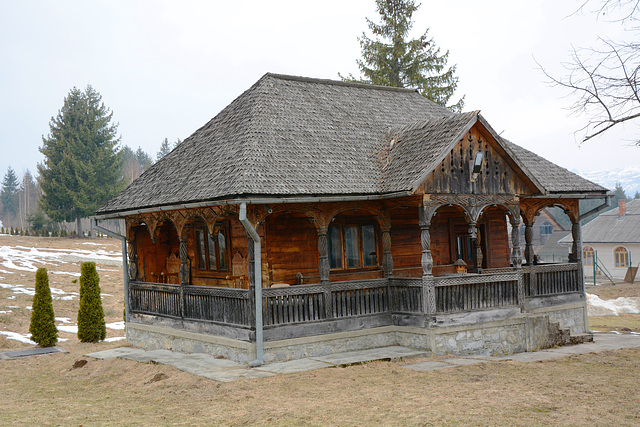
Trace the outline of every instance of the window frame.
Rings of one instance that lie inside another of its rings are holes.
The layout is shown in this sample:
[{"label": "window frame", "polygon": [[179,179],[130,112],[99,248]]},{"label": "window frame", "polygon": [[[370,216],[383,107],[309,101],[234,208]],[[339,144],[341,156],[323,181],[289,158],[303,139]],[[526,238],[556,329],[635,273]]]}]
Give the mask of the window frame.
[{"label": "window frame", "polygon": [[[327,236],[329,243],[329,260],[331,272],[351,272],[375,270],[380,269],[380,234],[379,227],[376,221],[370,218],[352,217],[342,218],[334,219],[327,231]],[[357,227],[358,249],[358,253],[359,265],[354,267],[347,267],[347,247],[346,240],[347,236],[346,229],[349,227]],[[363,227],[372,226],[373,230],[375,253],[375,263],[372,265],[365,265],[364,241],[363,236]],[[331,267],[331,261],[332,257],[330,233],[331,228],[338,229],[340,238],[340,254],[341,266],[337,267]]]},{"label": "window frame", "polygon": [[614,262],[614,268],[625,268],[629,267],[629,253],[628,249],[622,246],[617,246],[619,247],[614,248],[613,252]]},{"label": "window frame", "polygon": [[595,256],[595,251],[593,247],[589,246],[584,246],[583,249],[583,266],[586,267],[592,267],[593,265],[593,259]]},{"label": "window frame", "polygon": [[[201,273],[208,273],[227,274],[231,271],[230,266],[230,253],[231,249],[230,230],[230,226],[228,221],[223,221],[215,228],[219,231],[214,236],[219,236],[220,232],[223,233],[225,245],[224,252],[224,270],[221,266],[220,257],[219,237],[211,236],[214,246],[216,265],[216,269],[211,269],[210,259],[210,234],[207,226],[202,223],[197,223],[194,228],[194,237],[196,245],[197,270]],[[199,232],[204,232],[204,248],[202,247]],[[203,255],[205,262],[203,267],[202,263]]]}]

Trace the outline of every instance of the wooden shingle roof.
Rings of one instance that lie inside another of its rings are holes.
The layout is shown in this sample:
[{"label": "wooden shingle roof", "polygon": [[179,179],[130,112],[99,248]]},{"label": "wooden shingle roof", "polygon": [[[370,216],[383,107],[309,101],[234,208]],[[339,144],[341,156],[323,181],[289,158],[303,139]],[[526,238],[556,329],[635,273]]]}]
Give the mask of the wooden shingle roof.
[{"label": "wooden shingle roof", "polygon": [[[378,195],[413,191],[412,184],[431,167],[445,149],[481,117],[478,112],[455,114],[423,97],[415,90],[267,74],[212,119],[149,169],[117,196],[96,212],[100,215],[163,206],[239,198],[267,196],[278,197],[342,195]],[[545,191],[566,191],[565,183],[574,191],[607,191],[515,145],[505,142],[506,150],[531,174],[533,182],[545,182]],[[403,143],[392,146],[394,135],[401,137]],[[546,180],[540,174],[551,174],[554,179]]]}]

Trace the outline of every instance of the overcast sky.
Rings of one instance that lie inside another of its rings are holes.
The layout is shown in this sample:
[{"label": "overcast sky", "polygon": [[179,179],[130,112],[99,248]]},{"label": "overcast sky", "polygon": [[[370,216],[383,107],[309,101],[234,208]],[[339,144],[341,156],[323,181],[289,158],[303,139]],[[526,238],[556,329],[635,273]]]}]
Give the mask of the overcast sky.
[{"label": "overcast sky", "polygon": [[[113,111],[123,143],[135,149],[140,146],[154,157],[163,139],[185,139],[267,72],[338,80],[338,73],[359,75],[355,61],[361,55],[357,37],[367,30],[365,17],[378,21],[374,0],[271,1],[28,1],[0,0],[0,175],[11,165],[20,176],[28,169],[35,173],[42,156],[38,150],[49,131],[49,120],[56,115],[70,89],[91,84],[103,97],[103,103]],[[440,49],[450,51],[450,64],[456,64],[460,82],[457,96],[466,95],[465,111],[479,110],[497,132],[514,142],[570,170],[603,170],[640,164],[640,148],[630,147],[630,141],[639,129],[631,125],[579,147],[573,132],[581,126],[585,118],[570,116],[566,108],[570,103],[561,89],[550,86],[534,60],[544,65],[552,74],[562,75],[561,62],[568,60],[571,47],[594,45],[598,35],[615,39],[621,36],[620,26],[595,19],[593,15],[572,15],[582,0],[518,1],[425,0],[413,19],[415,37],[427,29]]]}]

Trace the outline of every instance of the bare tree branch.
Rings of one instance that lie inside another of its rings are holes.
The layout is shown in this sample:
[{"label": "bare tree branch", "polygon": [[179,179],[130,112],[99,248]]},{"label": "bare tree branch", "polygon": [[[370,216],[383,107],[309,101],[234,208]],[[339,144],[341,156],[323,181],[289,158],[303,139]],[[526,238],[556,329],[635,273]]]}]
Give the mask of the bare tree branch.
[{"label": "bare tree branch", "polygon": [[[562,64],[567,72],[562,78],[552,76],[538,63],[541,69],[552,84],[568,90],[568,96],[575,99],[570,109],[574,114],[587,117],[585,125],[576,132],[582,133],[581,140],[585,142],[601,134],[622,123],[640,121],[640,97],[639,88],[640,62],[640,44],[626,41],[618,42],[599,37],[597,47],[577,49],[573,47],[570,60]],[[596,11],[599,16],[614,13],[622,15],[614,21],[637,23],[640,19],[640,0],[603,0]],[[636,26],[627,31],[633,35],[640,33],[640,27]],[[591,1],[585,0],[577,11],[583,10]],[[633,142],[640,147],[640,135],[635,135]]]}]

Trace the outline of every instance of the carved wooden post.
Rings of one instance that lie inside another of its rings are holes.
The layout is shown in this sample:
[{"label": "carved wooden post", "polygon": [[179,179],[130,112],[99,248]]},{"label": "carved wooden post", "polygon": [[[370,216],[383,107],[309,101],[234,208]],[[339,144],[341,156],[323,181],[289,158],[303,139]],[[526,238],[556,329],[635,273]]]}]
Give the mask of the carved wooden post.
[{"label": "carved wooden post", "polygon": [[471,222],[469,225],[469,232],[473,246],[474,273],[481,273],[482,269],[483,256],[481,246],[480,235],[479,231],[475,222]]},{"label": "carved wooden post", "polygon": [[393,277],[393,260],[391,252],[391,246],[390,227],[386,227],[382,229],[383,258],[382,261],[382,265],[385,277]]},{"label": "carved wooden post", "polygon": [[519,217],[510,221],[512,229],[511,234],[512,245],[511,260],[514,269],[518,270],[518,281],[517,285],[518,303],[522,312],[524,312],[525,291],[524,284],[524,279],[522,269],[522,258],[520,244],[520,224]]},{"label": "carved wooden post", "polygon": [[181,285],[188,285],[190,277],[188,252],[187,247],[187,242],[186,238],[181,238],[179,247],[180,261],[180,268],[179,272]]},{"label": "carved wooden post", "polygon": [[327,237],[328,228],[323,227],[318,230],[318,239],[319,261],[319,271],[321,284],[328,284],[329,282],[330,266],[328,256],[328,235]]},{"label": "carved wooden post", "polygon": [[579,220],[574,221],[576,222],[572,222],[572,236],[573,240],[572,247],[572,252],[574,260],[578,265],[578,280],[580,280],[582,289],[584,292],[584,279],[582,261],[582,255],[581,226]]},{"label": "carved wooden post", "polygon": [[512,247],[511,258],[511,262],[514,268],[518,269],[522,269],[522,260],[520,244],[520,221],[516,219],[517,220],[511,220],[511,224],[512,228],[511,233]]},{"label": "carved wooden post", "polygon": [[430,249],[430,235],[429,231],[430,223],[430,219],[425,211],[424,207],[419,207],[419,223],[421,230],[421,236],[422,254],[421,263],[423,272],[422,279],[423,288],[422,289],[422,308],[424,313],[432,316],[436,313],[435,290],[435,281],[432,274],[433,264],[433,260]]},{"label": "carved wooden post", "polygon": [[529,266],[533,265],[534,254],[532,242],[533,238],[533,224],[528,222],[525,226],[525,258],[526,262]]},{"label": "carved wooden post", "polygon": [[137,248],[135,239],[131,240],[128,240],[128,244],[127,248],[129,268],[128,270],[129,280],[132,281],[136,281],[138,278],[138,261]]},{"label": "carved wooden post", "polygon": [[573,262],[580,262],[582,253],[581,242],[581,229],[580,224],[578,220],[574,221],[576,222],[572,222],[572,227],[571,231],[573,240],[571,253]]}]

